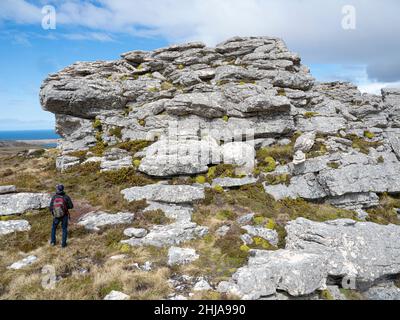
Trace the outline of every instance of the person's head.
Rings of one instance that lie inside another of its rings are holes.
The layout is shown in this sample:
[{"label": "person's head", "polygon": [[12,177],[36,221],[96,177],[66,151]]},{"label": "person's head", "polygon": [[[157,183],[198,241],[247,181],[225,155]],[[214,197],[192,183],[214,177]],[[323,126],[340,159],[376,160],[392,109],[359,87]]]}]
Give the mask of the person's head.
[{"label": "person's head", "polygon": [[60,193],[63,192],[64,192],[64,186],[61,184],[60,184],[56,186],[56,191]]}]

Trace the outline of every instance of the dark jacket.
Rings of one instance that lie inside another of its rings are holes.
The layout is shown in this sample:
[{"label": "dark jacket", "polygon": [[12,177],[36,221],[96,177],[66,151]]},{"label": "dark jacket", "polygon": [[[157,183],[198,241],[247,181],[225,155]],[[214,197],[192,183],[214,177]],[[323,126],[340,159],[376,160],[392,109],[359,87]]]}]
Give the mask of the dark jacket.
[{"label": "dark jacket", "polygon": [[67,207],[67,209],[73,209],[74,206],[73,205],[71,198],[64,192],[57,192],[52,198],[50,203],[50,207],[49,208],[51,213],[53,214],[54,205],[54,201],[57,196],[63,196],[65,200]]}]

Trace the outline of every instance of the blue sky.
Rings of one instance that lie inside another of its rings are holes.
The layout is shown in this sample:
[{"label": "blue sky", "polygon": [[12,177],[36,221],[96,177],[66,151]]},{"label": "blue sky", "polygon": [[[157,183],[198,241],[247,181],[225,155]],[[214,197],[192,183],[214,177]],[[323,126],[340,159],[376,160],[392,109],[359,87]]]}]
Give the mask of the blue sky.
[{"label": "blue sky", "polygon": [[[310,67],[313,74],[320,81],[344,80],[353,82],[366,92],[378,93],[383,86],[400,86],[400,61],[399,57],[400,43],[400,23],[398,17],[400,2],[396,0],[326,0],[323,7],[320,0],[189,0],[64,0],[0,0],[0,130],[54,128],[54,116],[41,110],[38,95],[41,83],[49,73],[55,72],[76,61],[104,60],[117,59],[121,53],[135,49],[150,50],[173,43],[197,40],[213,45],[234,35],[266,35],[283,37],[292,51],[298,52],[303,58],[303,62]],[[42,9],[44,5],[52,5],[56,10],[56,30],[44,30],[41,25],[43,17]],[[345,15],[343,7],[350,4],[355,9],[356,29],[343,29],[342,24]]]}]

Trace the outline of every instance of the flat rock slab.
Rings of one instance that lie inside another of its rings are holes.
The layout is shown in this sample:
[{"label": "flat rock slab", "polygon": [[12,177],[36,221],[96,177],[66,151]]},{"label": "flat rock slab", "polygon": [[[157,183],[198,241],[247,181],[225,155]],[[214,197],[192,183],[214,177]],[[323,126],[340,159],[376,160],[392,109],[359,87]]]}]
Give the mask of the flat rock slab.
[{"label": "flat rock slab", "polygon": [[184,185],[174,185],[156,184],[151,185],[147,185],[142,187],[135,187],[123,190],[121,192],[124,196],[126,200],[130,201],[134,201],[147,200],[160,202],[167,203],[190,203],[194,201],[204,199],[205,195],[203,187]]},{"label": "flat rock slab", "polygon": [[212,187],[219,186],[220,186],[224,188],[229,188],[238,187],[251,184],[255,184],[258,180],[256,178],[252,177],[245,177],[243,178],[218,178],[214,179],[212,183]]},{"label": "flat rock slab", "polygon": [[0,221],[0,235],[4,235],[9,234],[15,232],[29,231],[31,227],[28,221],[24,220],[13,220],[9,221]]},{"label": "flat rock slab", "polygon": [[121,243],[125,243],[134,246],[151,246],[162,247],[166,246],[179,245],[180,243],[202,237],[208,233],[208,228],[203,226],[199,226],[195,223],[191,222],[177,222],[172,224],[166,225],[162,225],[154,226],[146,236],[140,239],[134,238],[126,240],[121,241]]},{"label": "flat rock slab", "polygon": [[28,266],[32,264],[37,261],[38,258],[35,256],[32,255],[14,263],[8,267],[8,269],[19,270]]},{"label": "flat rock slab", "polygon": [[304,250],[329,257],[327,264],[328,274],[332,276],[343,276],[345,275],[353,277],[360,281],[369,283],[383,276],[400,273],[400,248],[399,244],[400,234],[400,226],[394,225],[381,225],[369,222],[358,222],[347,219],[342,219],[323,223],[315,222],[303,218],[299,218],[288,223],[287,227],[286,248],[292,250]]},{"label": "flat rock slab", "polygon": [[6,186],[0,186],[0,194],[5,194],[12,193],[16,192],[16,187],[13,185],[10,185]]},{"label": "flat rock slab", "polygon": [[194,249],[187,248],[171,247],[168,252],[168,265],[172,266],[173,265],[179,265],[191,263],[199,258],[199,256]]},{"label": "flat rock slab", "polygon": [[15,194],[6,194],[0,195],[0,216],[19,214],[25,213],[30,210],[36,210],[45,208],[49,206],[51,198],[50,194],[42,193],[17,193]]},{"label": "flat rock slab", "polygon": [[132,222],[134,218],[134,213],[121,213],[111,214],[103,212],[92,212],[85,215],[79,220],[78,224],[85,227],[86,229],[94,231],[99,231],[101,227],[112,225],[127,224]]},{"label": "flat rock slab", "polygon": [[191,221],[192,214],[193,210],[193,207],[189,205],[184,205],[186,204],[179,205],[163,203],[159,202],[149,201],[149,206],[144,209],[145,212],[150,211],[160,210],[164,212],[165,216],[171,219],[174,219],[178,221]]}]

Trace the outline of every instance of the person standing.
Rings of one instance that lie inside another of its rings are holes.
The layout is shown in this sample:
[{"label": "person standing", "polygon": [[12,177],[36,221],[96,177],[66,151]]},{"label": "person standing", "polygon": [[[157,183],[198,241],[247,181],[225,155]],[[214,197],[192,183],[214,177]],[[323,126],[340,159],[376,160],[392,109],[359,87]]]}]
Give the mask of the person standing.
[{"label": "person standing", "polygon": [[51,240],[50,244],[55,247],[56,243],[56,233],[58,225],[61,223],[62,227],[62,241],[61,245],[64,249],[67,245],[68,229],[68,225],[70,217],[69,209],[73,209],[73,204],[71,198],[65,193],[63,185],[56,185],[56,194],[52,198],[50,204],[50,211],[53,216],[53,219],[51,235]]}]

